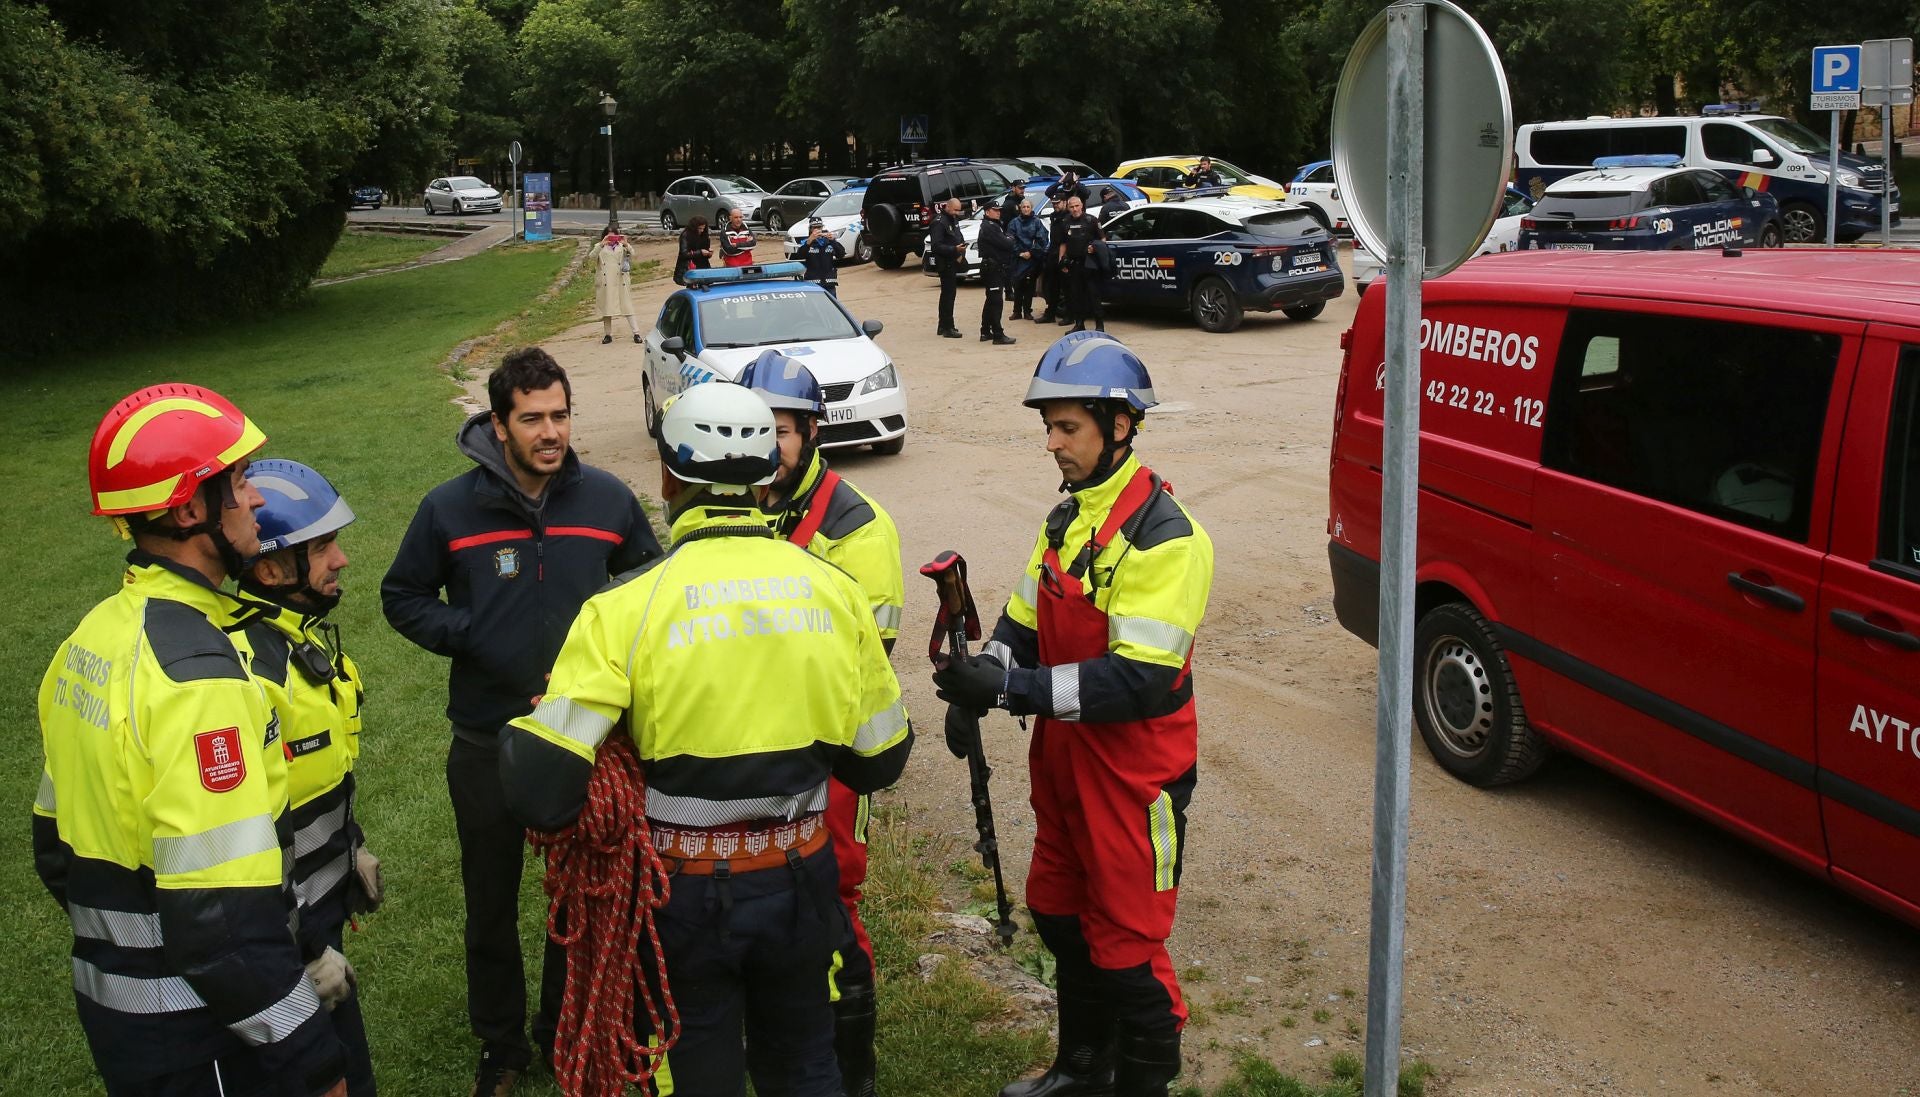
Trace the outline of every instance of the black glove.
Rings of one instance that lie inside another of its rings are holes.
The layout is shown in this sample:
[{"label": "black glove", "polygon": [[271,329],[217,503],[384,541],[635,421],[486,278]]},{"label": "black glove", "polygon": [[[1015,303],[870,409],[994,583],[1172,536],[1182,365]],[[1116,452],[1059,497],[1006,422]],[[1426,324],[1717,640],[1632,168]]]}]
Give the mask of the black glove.
[{"label": "black glove", "polygon": [[949,704],[945,719],[945,732],[947,747],[957,759],[967,759],[979,732],[979,720],[985,713],[969,710],[963,706]]},{"label": "black glove", "polygon": [[961,659],[950,659],[932,674],[939,699],[972,710],[986,710],[1000,706],[1006,679],[1006,669],[995,659],[982,655],[971,655]]}]

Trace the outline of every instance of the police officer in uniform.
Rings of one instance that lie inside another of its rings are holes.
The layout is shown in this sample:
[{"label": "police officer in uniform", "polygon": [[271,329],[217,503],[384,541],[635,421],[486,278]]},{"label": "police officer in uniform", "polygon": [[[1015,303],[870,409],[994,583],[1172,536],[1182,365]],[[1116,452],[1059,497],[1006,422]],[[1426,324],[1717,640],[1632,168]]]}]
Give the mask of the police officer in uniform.
[{"label": "police officer in uniform", "polygon": [[657,918],[682,1030],[663,1067],[678,1097],[735,1097],[744,1090],[743,1029],[756,1092],[773,1097],[839,1097],[842,1083],[835,1061],[828,975],[844,919],[824,813],[836,778],[856,793],[870,793],[898,779],[910,749],[912,732],[865,592],[848,574],[775,535],[751,492],[772,480],[779,466],[774,417],[762,399],[738,384],[717,381],[696,385],[667,404],[658,426],[663,490],[672,520],[672,547],[666,559],[622,578],[585,604],[556,660],[547,693],[531,714],[513,721],[504,733],[499,766],[510,807],[531,827],[550,831],[568,826],[581,810],[597,749],[609,734],[631,735],[643,768],[652,841],[673,875],[670,898]]},{"label": "police officer in uniform", "polygon": [[[798,360],[768,349],[741,373],[739,383],[754,390],[773,410],[781,469],[760,497],[779,535],[849,574],[865,593],[884,649],[890,652],[898,633],[904,598],[899,534],[893,520],[877,502],[828,467],[817,447],[817,425],[826,408],[818,381]],[[847,1097],[872,1097],[875,1081],[874,953],[858,909],[867,872],[866,827],[870,812],[869,798],[832,779],[825,821],[831,835],[839,877],[839,893],[850,931],[840,943],[833,975],[836,1055]]]},{"label": "police officer in uniform", "polygon": [[[292,884],[299,906],[298,936],[303,956],[314,958],[343,949],[344,929],[350,914],[375,910],[383,896],[379,860],[369,851],[355,814],[355,764],[359,755],[363,690],[360,673],[341,646],[338,627],[325,621],[341,598],[341,573],[349,563],[338,536],[355,515],[327,478],[300,462],[274,459],[253,462],[246,476],[266,502],[256,513],[261,549],[240,579],[241,590],[271,608],[245,628],[255,677],[264,688],[278,718],[287,761],[289,805],[286,824],[295,845]],[[357,986],[331,1010],[331,1022],[346,1052],[349,1097],[374,1097],[376,1090]]]},{"label": "police officer in uniform", "polygon": [[1105,237],[1097,218],[1085,211],[1083,201],[1078,195],[1068,198],[1066,217],[1058,222],[1054,238],[1057,242],[1057,262],[1066,280],[1066,315],[1073,323],[1073,332],[1083,331],[1088,319],[1093,319],[1097,331],[1104,331],[1104,309],[1096,283],[1099,274],[1094,245]]},{"label": "police officer in uniform", "polygon": [[938,335],[942,337],[962,338],[954,319],[954,307],[959,277],[959,266],[964,256],[966,246],[958,222],[963,203],[957,198],[949,198],[934,214],[927,241],[940,284],[938,304]]},{"label": "police officer in uniform", "polygon": [[1003,324],[1005,295],[1011,286],[1017,262],[1017,244],[1005,225],[1001,206],[989,205],[983,213],[978,241],[982,265],[983,299],[980,339],[1001,346],[1013,345],[1018,341],[1005,333]]},{"label": "police officer in uniform", "polygon": [[[1068,217],[1067,199],[1078,196],[1083,204],[1091,199],[1091,193],[1081,182],[1076,172],[1068,169],[1060,179],[1046,188],[1044,195],[1052,210],[1049,225],[1049,237],[1057,246],[1064,223]],[[1047,304],[1037,322],[1067,324],[1064,278],[1058,261],[1042,263],[1040,283],[1041,293]]]},{"label": "police officer in uniform", "polygon": [[266,438],[230,401],[198,385],[161,383],[135,392],[106,413],[92,440],[88,470],[95,514],[107,516],[136,544],[119,588],[90,612],[54,654],[38,698],[45,765],[32,811],[35,870],[71,921],[73,982],[79,1019],[108,1095],[282,1095],[344,1095],[344,1053],[326,1012],[348,989],[350,972],[336,951],[306,971],[289,925],[293,904],[284,863],[287,772],[274,713],[228,633],[244,623],[246,608],[220,588],[259,548],[253,513],[262,499],[244,477],[248,460]]},{"label": "police officer in uniform", "polygon": [[1201,155],[1194,169],[1183,177],[1181,185],[1188,188],[1196,188],[1206,186],[1218,187],[1224,185],[1221,176],[1214,167],[1210,157]]},{"label": "police officer in uniform", "polygon": [[1026,200],[1025,189],[1027,185],[1026,180],[1016,178],[1010,182],[1008,191],[999,204],[1002,224],[1010,225],[1019,214],[1021,203]]},{"label": "police officer in uniform", "polygon": [[944,700],[977,711],[997,706],[1036,719],[1029,757],[1037,832],[1026,897],[1038,931],[1057,961],[1060,1046],[1054,1066],[1038,1079],[1008,1085],[1001,1097],[1163,1097],[1180,1067],[1179,1035],[1187,1015],[1165,945],[1172,928],[1185,836],[1185,811],[1196,780],[1197,729],[1190,670],[1192,642],[1205,610],[1213,571],[1212,543],[1193,517],[1131,450],[1141,418],[1156,403],[1147,370],[1129,349],[1109,336],[1088,332],[1067,335],[1042,356],[1024,403],[1039,410],[1069,498],[1053,509],[992,637],[979,654],[934,674]]}]

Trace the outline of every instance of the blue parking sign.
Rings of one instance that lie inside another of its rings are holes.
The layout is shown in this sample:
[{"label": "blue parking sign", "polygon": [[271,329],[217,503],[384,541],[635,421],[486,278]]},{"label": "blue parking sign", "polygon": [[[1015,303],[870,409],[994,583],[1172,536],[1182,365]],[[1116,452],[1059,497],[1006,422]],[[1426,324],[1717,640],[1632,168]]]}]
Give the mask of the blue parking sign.
[{"label": "blue parking sign", "polygon": [[1812,72],[1811,91],[1817,93],[1859,92],[1861,88],[1861,48],[1858,44],[1815,47],[1812,51]]}]

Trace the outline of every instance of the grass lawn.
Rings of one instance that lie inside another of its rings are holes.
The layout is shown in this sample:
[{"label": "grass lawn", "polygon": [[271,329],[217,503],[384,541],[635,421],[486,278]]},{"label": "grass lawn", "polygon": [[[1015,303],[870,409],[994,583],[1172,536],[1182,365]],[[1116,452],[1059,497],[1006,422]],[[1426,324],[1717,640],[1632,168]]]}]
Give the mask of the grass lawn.
[{"label": "grass lawn", "polygon": [[418,235],[349,230],[342,233],[334,249],[316,277],[323,280],[343,277],[383,268],[398,266],[453,242],[454,238],[432,235]]}]

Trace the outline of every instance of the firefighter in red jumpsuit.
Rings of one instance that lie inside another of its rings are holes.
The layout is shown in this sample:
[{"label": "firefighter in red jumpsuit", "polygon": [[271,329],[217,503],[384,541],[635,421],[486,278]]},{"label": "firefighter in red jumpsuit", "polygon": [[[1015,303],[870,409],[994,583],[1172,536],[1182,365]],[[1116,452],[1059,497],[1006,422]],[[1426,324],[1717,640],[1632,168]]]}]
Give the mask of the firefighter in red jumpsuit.
[{"label": "firefighter in red jumpsuit", "polygon": [[[935,672],[935,683],[954,710],[1000,708],[1035,718],[1029,755],[1036,834],[1026,898],[1038,932],[1057,960],[1060,1042],[1055,1064],[1042,1077],[1007,1085],[1001,1097],[1163,1097],[1181,1065],[1179,1038],[1187,1016],[1165,943],[1172,929],[1186,831],[1184,814],[1196,780],[1197,729],[1190,668],[1193,639],[1205,612],[1213,571],[1213,546],[1198,522],[1131,450],[1143,414],[1156,403],[1147,370],[1134,352],[1103,332],[1075,332],[1056,342],[1041,358],[1024,403],[1039,410],[1068,497],[1050,512],[1018,585],[981,653]],[[964,752],[950,721],[949,747]]]}]

